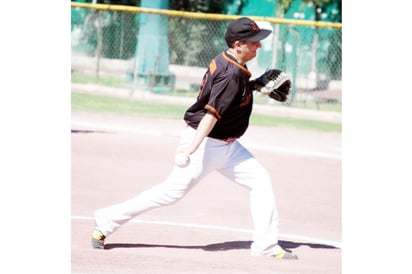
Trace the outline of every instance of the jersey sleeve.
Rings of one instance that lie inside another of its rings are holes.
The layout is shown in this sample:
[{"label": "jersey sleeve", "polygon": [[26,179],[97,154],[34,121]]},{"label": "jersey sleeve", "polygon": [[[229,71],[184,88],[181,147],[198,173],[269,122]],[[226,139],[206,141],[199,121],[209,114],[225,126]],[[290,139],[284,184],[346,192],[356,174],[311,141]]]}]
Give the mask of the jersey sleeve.
[{"label": "jersey sleeve", "polygon": [[216,116],[219,120],[225,112],[233,101],[237,94],[239,90],[239,83],[232,74],[227,73],[223,73],[215,78],[213,83],[208,102],[205,108]]}]

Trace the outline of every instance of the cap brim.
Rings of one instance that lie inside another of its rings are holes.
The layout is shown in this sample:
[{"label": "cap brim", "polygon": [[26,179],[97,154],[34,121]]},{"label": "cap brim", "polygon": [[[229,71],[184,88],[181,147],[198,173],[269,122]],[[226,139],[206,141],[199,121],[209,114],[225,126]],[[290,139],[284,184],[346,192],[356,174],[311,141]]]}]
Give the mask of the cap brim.
[{"label": "cap brim", "polygon": [[255,42],[262,40],[269,36],[272,32],[271,30],[265,29],[260,29],[259,33],[258,33],[250,38],[246,39],[246,41]]}]

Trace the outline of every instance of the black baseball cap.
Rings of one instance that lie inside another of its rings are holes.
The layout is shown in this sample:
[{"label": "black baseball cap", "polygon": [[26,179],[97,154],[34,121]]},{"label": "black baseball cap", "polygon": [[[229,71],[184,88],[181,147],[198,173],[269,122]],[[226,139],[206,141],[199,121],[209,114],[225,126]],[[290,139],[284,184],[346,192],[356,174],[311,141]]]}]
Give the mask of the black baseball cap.
[{"label": "black baseball cap", "polygon": [[229,46],[236,41],[247,41],[254,42],[259,41],[265,38],[271,34],[271,30],[264,29],[260,29],[256,23],[252,20],[246,17],[242,17],[231,22],[228,27],[226,31],[225,38],[226,41]]}]

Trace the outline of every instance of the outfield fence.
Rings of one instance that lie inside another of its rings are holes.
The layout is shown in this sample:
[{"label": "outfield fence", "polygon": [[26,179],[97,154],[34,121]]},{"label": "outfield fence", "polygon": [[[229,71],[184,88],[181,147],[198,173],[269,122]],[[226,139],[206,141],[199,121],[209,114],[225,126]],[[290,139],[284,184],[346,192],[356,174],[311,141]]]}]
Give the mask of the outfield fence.
[{"label": "outfield fence", "polygon": [[[195,91],[199,88],[202,77],[211,59],[227,47],[224,40],[224,33],[229,22],[240,16],[186,12],[115,5],[93,4],[71,2],[71,58],[72,74],[80,74],[89,75],[83,81],[102,83],[105,77],[120,78],[116,84],[120,87],[149,90],[153,92]],[[334,104],[341,104],[342,52],[342,27],[340,23],[332,23],[250,16],[253,20],[257,21],[261,28],[272,29],[272,34],[264,40],[256,58],[248,63],[248,68],[253,74],[252,78],[261,74],[268,68],[282,69],[291,75],[294,83],[292,93],[288,101],[289,105],[315,102],[319,107],[319,102]],[[156,86],[166,85],[169,89],[156,89]]]}]

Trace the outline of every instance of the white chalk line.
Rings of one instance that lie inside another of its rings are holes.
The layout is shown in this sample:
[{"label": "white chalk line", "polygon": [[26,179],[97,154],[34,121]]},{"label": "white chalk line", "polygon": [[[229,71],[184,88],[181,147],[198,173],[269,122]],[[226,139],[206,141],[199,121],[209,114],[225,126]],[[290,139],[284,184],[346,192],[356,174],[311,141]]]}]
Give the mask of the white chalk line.
[{"label": "white chalk line", "polygon": [[[146,224],[163,225],[183,227],[204,229],[225,231],[236,232],[241,233],[252,234],[252,230],[246,229],[236,228],[224,226],[210,225],[199,224],[185,223],[181,223],[166,221],[151,221],[139,219],[133,219],[129,222],[136,223]],[[318,244],[330,246],[338,248],[341,248],[341,243],[336,241],[325,240],[301,235],[285,234],[279,234],[279,238],[293,240],[297,241],[301,241],[312,244]],[[71,216],[71,219],[76,220],[93,220],[94,222],[94,217],[80,216]]]},{"label": "white chalk line", "polygon": [[152,129],[146,129],[134,127],[126,126],[114,125],[110,125],[99,123],[92,122],[78,121],[72,120],[71,125],[75,127],[87,128],[95,130],[108,131],[120,132],[133,133],[137,133],[155,136],[162,136],[166,134],[165,131],[158,130]]},{"label": "white chalk line", "polygon": [[[167,135],[165,131],[153,129],[146,129],[134,127],[127,126],[113,125],[109,125],[100,123],[80,121],[72,120],[72,128],[75,127],[90,128],[95,130],[110,131],[131,133],[148,134],[146,135],[158,136],[171,135],[178,136],[181,131],[177,131]],[[322,158],[341,160],[341,155],[332,153],[326,153],[315,151],[299,149],[279,147],[270,145],[262,145],[254,143],[246,142],[241,142],[246,146],[252,149],[256,149],[268,151],[275,153],[290,154],[294,155],[303,156]]]}]

